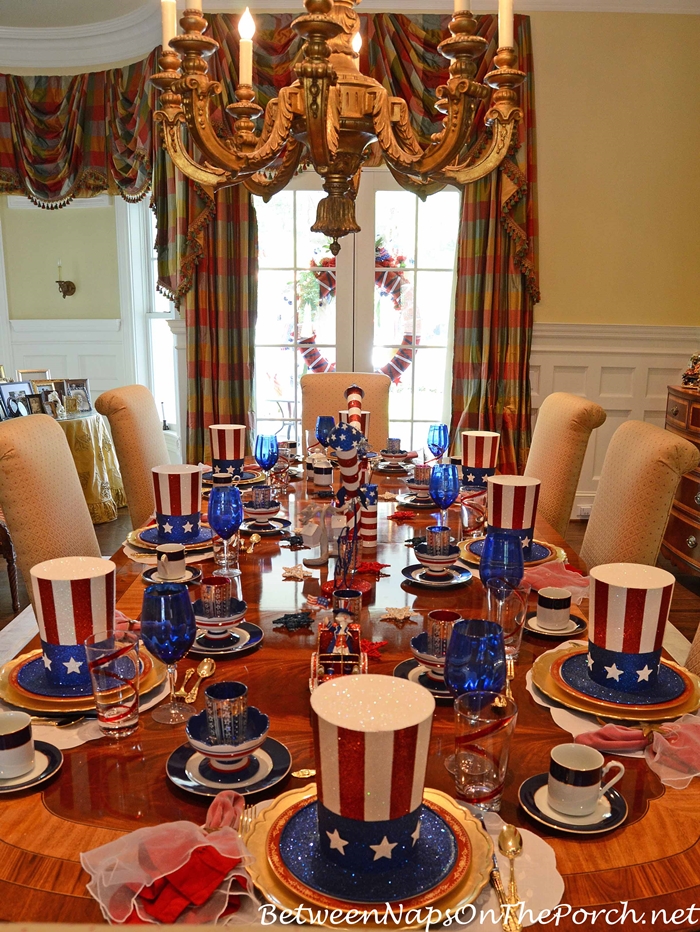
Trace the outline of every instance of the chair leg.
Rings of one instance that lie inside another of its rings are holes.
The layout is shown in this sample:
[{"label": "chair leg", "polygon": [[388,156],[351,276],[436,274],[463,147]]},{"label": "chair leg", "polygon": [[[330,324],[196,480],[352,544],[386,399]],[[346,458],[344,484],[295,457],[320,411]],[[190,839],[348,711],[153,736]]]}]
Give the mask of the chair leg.
[{"label": "chair leg", "polygon": [[18,592],[18,582],[16,560],[14,548],[7,526],[0,522],[0,554],[6,559],[13,611],[17,614],[20,610],[20,606]]}]

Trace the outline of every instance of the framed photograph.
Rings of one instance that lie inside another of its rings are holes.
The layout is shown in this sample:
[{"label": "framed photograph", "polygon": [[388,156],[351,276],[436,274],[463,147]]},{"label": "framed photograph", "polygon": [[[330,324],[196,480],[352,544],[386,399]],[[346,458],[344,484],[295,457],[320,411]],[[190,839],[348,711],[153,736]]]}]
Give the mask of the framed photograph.
[{"label": "framed photograph", "polygon": [[48,392],[57,391],[62,402],[65,396],[65,384],[63,379],[55,379],[51,380],[47,379],[42,379],[40,380],[32,380],[31,385],[33,395],[34,394],[43,394],[44,391]]},{"label": "framed photograph", "polygon": [[72,415],[74,416],[80,414],[78,398],[67,394],[64,400],[64,404],[65,410],[67,415],[71,416]]},{"label": "framed photograph", "polygon": [[41,395],[37,394],[31,394],[27,396],[31,414],[41,414],[45,413]]},{"label": "framed photograph", "polygon": [[77,399],[78,404],[78,411],[82,414],[91,412],[92,410],[88,379],[65,379],[66,392],[66,396]]},{"label": "framed photograph", "polygon": [[18,381],[51,380],[50,370],[46,369],[18,369],[16,375]]},{"label": "framed photograph", "polygon": [[[31,386],[29,382],[5,382],[0,384],[0,399],[7,417],[25,416],[30,413],[29,406],[25,396],[33,394]],[[21,403],[19,402],[20,397],[25,400]],[[12,398],[12,405],[9,404]]]}]

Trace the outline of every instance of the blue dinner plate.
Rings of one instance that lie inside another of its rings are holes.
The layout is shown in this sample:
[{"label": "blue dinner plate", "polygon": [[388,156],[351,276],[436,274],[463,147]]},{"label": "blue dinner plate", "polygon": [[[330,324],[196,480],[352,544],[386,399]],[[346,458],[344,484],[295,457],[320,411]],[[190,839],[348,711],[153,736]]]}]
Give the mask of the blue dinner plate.
[{"label": "blue dinner plate", "polygon": [[[544,560],[552,555],[550,548],[534,541],[531,544],[531,555],[529,560],[525,561],[526,565]],[[467,548],[471,553],[480,558],[482,554],[485,541],[483,537],[470,543]]]},{"label": "blue dinner plate", "polygon": [[[256,478],[260,478],[261,474],[256,472],[244,471],[239,481],[249,481]],[[206,482],[213,482],[213,471],[208,471],[202,475],[202,480]]]},{"label": "blue dinner plate", "polygon": [[432,574],[428,572],[426,567],[421,564],[415,564],[402,569],[402,574],[409,583],[434,588],[449,588],[453,586],[465,584],[471,580],[472,574],[467,568],[459,565],[450,566],[448,577]]},{"label": "blue dinner plate", "polygon": [[317,803],[312,802],[302,808],[292,816],[282,832],[279,844],[280,855],[286,867],[301,882],[320,893],[352,902],[369,903],[394,902],[419,895],[437,886],[454,868],[458,852],[457,842],[451,829],[439,814],[424,804],[422,808],[419,839],[416,843],[412,859],[401,867],[375,873],[348,870],[329,862],[320,850]]},{"label": "blue dinner plate", "polygon": [[223,790],[234,790],[242,795],[249,795],[260,792],[278,784],[285,778],[291,768],[292,760],[289,750],[280,742],[272,738],[267,738],[260,748],[251,755],[251,761],[244,771],[229,775],[216,773],[205,758],[187,743],[179,747],[170,755],[166,764],[166,773],[172,783],[187,792],[200,796],[213,797]]},{"label": "blue dinner plate", "polygon": [[428,690],[438,702],[444,702],[453,703],[453,696],[444,682],[440,683],[429,677],[425,668],[414,658],[410,658],[400,663],[394,668],[393,675],[419,684]]},{"label": "blue dinner plate", "polygon": [[680,696],[686,687],[685,681],[677,672],[663,663],[661,664],[656,685],[651,689],[639,693],[623,692],[596,683],[588,674],[587,656],[585,652],[568,657],[562,664],[560,670],[562,679],[571,687],[584,695],[600,700],[620,705],[653,705],[674,700]]},{"label": "blue dinner plate", "polygon": [[34,695],[51,698],[68,698],[86,696],[91,696],[93,691],[90,683],[73,686],[54,686],[48,681],[42,655],[27,663],[20,668],[17,673],[17,683],[28,692]]},{"label": "blue dinner plate", "polygon": [[[215,655],[217,660],[251,652],[261,645],[265,635],[260,627],[252,623],[244,621],[239,624],[223,638],[209,638],[204,630],[198,633],[189,654],[195,656],[204,656]],[[243,642],[240,635],[236,633],[238,629],[243,629],[249,636],[248,640]]]},{"label": "blue dinner plate", "polygon": [[[160,532],[157,526],[154,526],[141,531],[139,535],[144,542],[151,544],[161,544],[170,542],[165,534],[163,539],[159,537]],[[201,526],[198,536],[193,539],[181,543],[186,547],[207,542],[213,539],[214,533],[211,527]]]}]

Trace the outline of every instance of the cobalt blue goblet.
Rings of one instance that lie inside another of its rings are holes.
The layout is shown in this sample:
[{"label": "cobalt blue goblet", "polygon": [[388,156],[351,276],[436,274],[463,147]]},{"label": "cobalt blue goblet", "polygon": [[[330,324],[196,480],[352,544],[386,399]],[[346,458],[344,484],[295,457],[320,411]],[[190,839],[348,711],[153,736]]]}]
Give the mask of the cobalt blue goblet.
[{"label": "cobalt blue goblet", "polygon": [[152,719],[165,724],[177,724],[187,721],[196,710],[175,699],[175,692],[177,673],[176,664],[187,652],[194,642],[196,634],[196,621],[187,586],[179,583],[163,583],[148,586],[144,592],[141,619],[141,637],[149,652],[167,665],[170,684],[170,702],[155,708]]},{"label": "cobalt blue goblet", "polygon": [[520,585],[524,575],[524,563],[522,543],[518,535],[495,531],[488,531],[484,543],[479,568],[480,577],[485,586],[490,580],[497,579],[504,588],[514,589]]},{"label": "cobalt blue goblet", "polygon": [[427,439],[427,444],[431,452],[440,462],[449,445],[449,434],[447,424],[434,424],[429,427]]},{"label": "cobalt blue goblet", "polygon": [[239,489],[232,485],[219,485],[215,484],[211,491],[208,508],[208,516],[209,524],[223,541],[223,565],[212,574],[230,577],[240,576],[240,571],[237,564],[237,548],[230,548],[230,541],[237,534],[243,519],[243,507]]},{"label": "cobalt blue goblet", "polygon": [[447,526],[447,510],[457,498],[460,492],[460,481],[457,466],[437,464],[433,467],[430,479],[429,491],[434,502],[441,510],[441,526]]},{"label": "cobalt blue goblet", "polygon": [[256,439],[254,453],[255,458],[259,466],[266,473],[266,480],[269,485],[269,471],[276,465],[279,455],[279,449],[278,440],[276,435],[258,435]]},{"label": "cobalt blue goblet", "polygon": [[330,444],[328,439],[335,426],[335,419],[331,416],[318,416],[316,423],[316,429],[315,431],[317,440],[325,449]]}]

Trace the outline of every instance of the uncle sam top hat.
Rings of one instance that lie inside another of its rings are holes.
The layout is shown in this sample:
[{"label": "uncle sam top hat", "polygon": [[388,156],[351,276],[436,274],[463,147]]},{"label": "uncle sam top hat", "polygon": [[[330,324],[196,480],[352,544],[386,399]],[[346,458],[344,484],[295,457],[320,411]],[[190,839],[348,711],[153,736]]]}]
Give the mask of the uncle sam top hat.
[{"label": "uncle sam top hat", "polygon": [[486,489],[486,480],[488,476],[493,476],[497,467],[500,441],[500,433],[488,431],[462,431],[462,481],[467,487],[472,488]]},{"label": "uncle sam top hat", "polygon": [[153,467],[152,472],[155,494],[158,543],[187,543],[196,540],[200,533],[200,524],[202,485],[202,474],[199,466],[177,464]]},{"label": "uncle sam top hat", "polygon": [[318,794],[318,821],[321,851],[328,858],[346,869],[373,872],[395,869],[410,860],[420,833],[421,810],[432,720],[435,702],[428,690],[407,680],[371,674],[337,678],[321,684],[311,695],[313,717]]},{"label": "uncle sam top hat", "polygon": [[233,476],[240,477],[243,473],[245,453],[246,431],[245,425],[231,424],[215,424],[209,426],[212,456],[212,472],[228,473]]},{"label": "uncle sam top hat", "polygon": [[486,481],[488,493],[488,530],[503,531],[519,537],[523,545],[523,556],[525,561],[530,560],[540,488],[540,479],[509,475],[488,477]]}]

